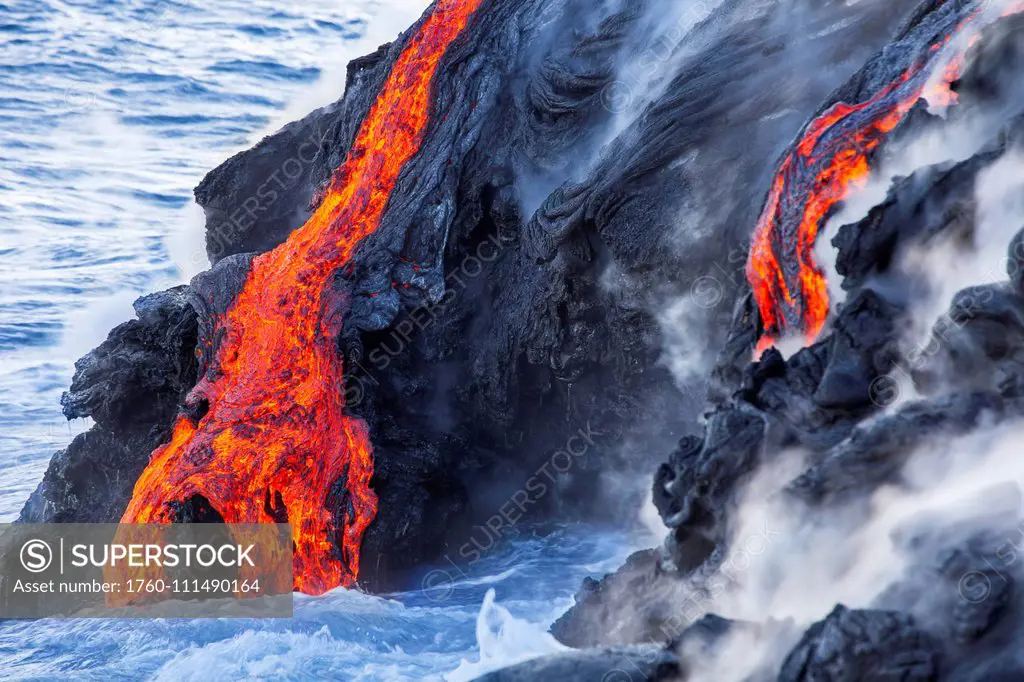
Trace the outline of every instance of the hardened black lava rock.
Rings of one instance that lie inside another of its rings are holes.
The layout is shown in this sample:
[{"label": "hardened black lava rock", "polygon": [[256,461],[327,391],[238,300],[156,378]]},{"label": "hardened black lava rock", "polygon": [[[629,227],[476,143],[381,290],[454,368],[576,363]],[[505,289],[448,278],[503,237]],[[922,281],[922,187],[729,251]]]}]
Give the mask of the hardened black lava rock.
[{"label": "hardened black lava rock", "polygon": [[898,483],[904,464],[920,448],[945,439],[969,433],[979,426],[1005,417],[1023,414],[1024,402],[988,393],[957,393],[930,400],[913,402],[855,429],[849,437],[826,452],[788,486],[789,492],[810,503],[841,502],[862,499],[882,485]]},{"label": "hardened black lava rock", "polygon": [[1024,91],[1019,76],[1019,68],[1024,62],[1024,43],[1018,38],[1024,29],[1024,18],[1013,3],[1008,3],[999,9],[1002,19],[985,29],[984,38],[973,45],[968,56],[968,67],[956,84],[956,90],[965,101],[980,109],[995,108],[999,115],[1020,115],[1019,102],[1024,96]]},{"label": "hardened black lava rock", "polygon": [[930,342],[923,350],[922,357],[913,369],[915,382],[926,392],[936,387],[955,387],[961,391],[982,390],[1020,395],[1024,379],[1024,295],[1007,282],[969,287],[955,294],[948,310],[931,329]]},{"label": "hardened black lava rock", "polygon": [[[932,293],[906,259],[926,249],[985,249],[975,191],[994,164],[1010,160],[1020,147],[1024,98],[998,58],[968,59],[959,86],[960,104],[942,120],[919,107],[900,125],[893,154],[923,133],[974,122],[981,131],[976,153],[960,161],[929,166],[894,182],[886,199],[859,221],[842,227],[834,242],[846,295],[819,341],[787,357],[770,348],[757,362],[749,362],[760,325],[750,295],[738,297],[728,334],[712,376],[704,436],[685,437],[655,474],[653,501],[670,531],[664,545],[581,591],[574,607],[554,625],[553,634],[570,644],[592,646],[664,639],[665,613],[688,614],[687,605],[707,594],[708,579],[726,553],[743,484],[782,450],[795,447],[806,460],[802,473],[776,491],[776,499],[804,516],[809,527],[832,524],[853,539],[869,516],[874,494],[884,486],[912,491],[903,469],[912,454],[1024,417],[1024,376],[1018,234],[1009,245],[1007,260],[993,258],[991,274],[1005,270],[1011,282],[978,282],[956,294],[923,343],[908,342],[910,325]],[[904,529],[898,543],[907,560],[907,575],[863,611],[840,609],[810,630],[782,668],[781,680],[942,680],[1024,679],[1024,658],[1018,654],[1024,605],[1017,593],[1020,535],[1005,528],[1021,519],[1020,491],[1013,485],[1008,495],[986,490],[980,507],[1002,503],[989,517],[964,520],[973,532],[983,528],[1002,540],[981,548],[954,533],[949,516],[940,516],[931,530]],[[972,54],[1006,55],[1015,65],[1024,39],[1024,21],[1015,17],[986,29]],[[885,79],[888,59],[901,49],[896,41],[827,101],[862,101]],[[926,34],[932,11],[950,12],[941,2],[925,2],[901,34]],[[754,436],[741,424],[728,429],[732,439],[713,436],[735,414],[756,415],[762,426]],[[936,458],[930,472],[937,476],[949,463]],[[761,641],[768,647],[789,646],[784,639]],[[701,552],[693,552],[692,538],[701,538]]]},{"label": "hardened black lava rock", "polygon": [[[837,266],[847,292],[821,339],[787,357],[775,349],[750,362],[761,324],[742,270],[746,245],[779,157],[810,116],[838,102],[863,102],[905,70],[918,51],[972,9],[969,3],[935,0],[882,3],[724,1],[704,20],[683,10],[678,24],[665,28],[663,6],[653,2],[595,3],[584,0],[486,0],[446,54],[431,95],[436,105],[420,151],[405,167],[380,225],[336,279],[351,308],[337,344],[346,366],[346,403],[370,427],[380,511],[363,540],[361,583],[368,590],[402,586],[408,570],[444,555],[471,562],[523,518],[614,518],[634,508],[620,475],[655,473],[652,499],[669,532],[661,548],[635,553],[619,572],[583,583],[575,606],[552,627],[557,638],[574,647],[647,646],[560,654],[491,674],[493,680],[679,678],[687,673],[679,655],[699,639],[708,657],[738,629],[725,620],[706,616],[724,585],[720,581],[744,487],[760,469],[794,447],[807,457],[802,473],[776,492],[815,520],[841,516],[854,536],[870,496],[883,486],[904,487],[903,466],[916,447],[1024,415],[1024,307],[1019,234],[1009,246],[1006,283],[981,282],[959,293],[932,331],[940,343],[911,355],[904,346],[907,328],[924,294],[903,260],[918,249],[981,241],[975,187],[991,168],[1020,146],[1024,107],[1019,89],[1024,21],[1013,17],[984,32],[955,87],[962,101],[944,120],[917,106],[894,133],[893,154],[922,133],[976,118],[987,137],[972,156],[927,167],[896,181],[883,202],[836,234]],[[137,319],[115,328],[105,343],[81,360],[63,405],[69,418],[92,417],[97,424],[54,458],[21,521],[117,521],[152,450],[165,441],[179,412],[197,416],[204,406],[186,403],[217,318],[236,298],[254,254],[277,246],[310,215],[411,32],[350,65],[344,98],[283,129],[211,172],[195,192],[207,215],[207,254],[216,265],[190,284],[137,301]],[[837,608],[802,636],[766,627],[761,641],[772,649],[766,678],[786,681],[1023,679],[1024,609],[1017,590],[1017,537],[1006,529],[1020,518],[1020,490],[998,495],[1000,519],[971,520],[993,531],[983,544],[928,519],[891,539],[907,557],[906,575],[865,609]],[[703,425],[662,361],[661,312],[680,300],[694,310],[686,332],[720,350]],[[194,499],[180,501],[181,520],[216,520],[218,511]],[[898,406],[899,392],[913,386],[920,398]]]},{"label": "hardened black lava rock", "polygon": [[[906,3],[801,3],[798,22],[789,3],[725,0],[705,18],[700,8],[679,6],[670,23],[660,2],[595,3],[584,0],[485,0],[443,57],[431,94],[435,106],[419,152],[405,166],[378,229],[363,241],[336,283],[352,307],[337,344],[346,366],[346,402],[370,427],[380,511],[364,537],[360,578],[365,589],[401,586],[407,570],[445,554],[455,561],[471,561],[521,519],[578,518],[614,520],[631,517],[645,486],[627,484],[650,475],[659,454],[696,427],[697,409],[662,362],[659,316],[670,302],[693,303],[687,333],[716,345],[735,294],[744,287],[745,239],[781,148],[824,97],[886,39]],[[244,280],[251,256],[280,244],[310,215],[414,28],[350,66],[344,97],[274,134],[210,172],[195,192],[207,216],[207,254],[216,267],[193,282],[188,295],[196,312],[189,344],[158,336],[140,352],[125,352],[118,367],[90,375],[90,397],[74,398],[76,415],[97,411],[97,427],[59,455],[23,514],[24,520],[117,521],[148,455],[166,438],[178,412],[201,416],[203,404],[183,404],[195,376],[158,369],[187,367]],[[819,65],[809,79],[802,67],[811,60]],[[116,330],[107,344],[120,347],[122,332]]]},{"label": "hardened black lava rock", "polygon": [[[680,452],[676,459],[679,466],[659,469],[655,482],[657,500],[663,501],[658,510],[665,524],[672,531],[667,546],[676,566],[686,573],[703,563],[710,555],[713,549],[725,540],[726,520],[719,514],[732,507],[734,502],[731,496],[741,489],[741,484],[760,462],[767,424],[762,414],[756,410],[723,409],[709,417],[705,438],[698,452]],[[681,449],[691,445],[685,441],[680,444]]]},{"label": "hardened black lava rock", "polygon": [[114,328],[105,342],[77,362],[71,387],[61,398],[67,419],[91,417],[95,422],[93,429],[76,437],[68,447],[54,456],[39,486],[26,503],[18,520],[25,522],[117,522],[152,451],[168,437],[181,402],[196,381],[197,314],[188,301],[186,286],[143,297],[134,302],[137,318]]},{"label": "hardened black lava rock", "polygon": [[645,646],[621,647],[600,650],[574,651],[546,656],[508,667],[476,678],[474,682],[530,682],[546,680],[566,682],[676,682],[685,678],[685,672],[678,658],[663,647],[649,645]]},{"label": "hardened black lava rock", "polygon": [[974,657],[973,649],[1002,622],[1017,619],[1016,586],[1022,574],[1014,564],[1021,533],[1005,522],[1021,504],[1021,490],[985,490],[989,527],[1000,528],[998,532],[972,533],[971,523],[963,523],[964,528],[950,528],[947,524],[929,523],[926,519],[900,533],[906,537],[898,539],[915,559],[904,578],[893,585],[875,600],[875,605],[882,608],[897,608],[910,614],[945,643],[947,664],[955,664],[958,659]]},{"label": "hardened black lava rock", "polygon": [[[615,644],[665,643],[682,633],[681,622],[671,614],[672,602],[668,590],[676,588],[676,581],[669,581],[660,568],[663,559],[657,550],[646,550],[631,555],[619,570],[599,581],[587,578],[575,596],[576,606],[552,624],[551,632],[561,643],[577,648],[608,646]],[[590,616],[585,620],[578,617],[581,610]]]},{"label": "hardened black lava rock", "polygon": [[940,648],[936,640],[917,628],[912,618],[904,614],[874,610],[851,610],[839,605],[825,619],[811,626],[783,664],[777,682],[931,682],[938,679]]}]

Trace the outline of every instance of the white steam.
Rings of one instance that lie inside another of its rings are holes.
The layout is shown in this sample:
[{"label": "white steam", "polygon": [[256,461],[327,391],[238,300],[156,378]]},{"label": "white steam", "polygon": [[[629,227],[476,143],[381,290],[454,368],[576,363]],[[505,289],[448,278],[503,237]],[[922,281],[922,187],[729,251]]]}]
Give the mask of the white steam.
[{"label": "white steam", "polygon": [[639,33],[644,37],[642,43],[628,51],[628,56],[619,66],[616,79],[602,92],[602,101],[615,118],[608,139],[613,139],[623,132],[642,112],[647,106],[662,95],[684,59],[707,47],[707,41],[698,41],[691,31],[698,23],[706,19],[721,4],[721,0],[697,0],[690,2],[665,1],[651,3],[641,23],[642,29]]},{"label": "white steam", "polygon": [[[993,134],[1002,123],[1000,112],[982,110],[974,114],[943,125],[929,127],[911,139],[903,142],[888,152],[878,169],[874,169],[863,187],[851,190],[841,209],[822,226],[815,247],[815,260],[824,271],[828,282],[830,299],[834,305],[845,300],[846,292],[841,288],[842,278],[835,269],[837,252],[830,242],[842,225],[855,223],[865,218],[870,210],[884,201],[895,180],[930,166],[948,162],[959,162],[970,158],[984,145],[992,141]],[[968,47],[981,29],[999,17],[1010,4],[1010,0],[994,0],[984,5],[984,15],[977,20],[971,29],[956,35],[944,49],[942,59],[938,60],[924,89],[925,93],[931,92],[943,77],[947,67],[957,55],[967,54]],[[929,103],[931,113],[942,115],[946,113],[942,107]],[[967,282],[964,286],[977,282]]]},{"label": "white steam", "polygon": [[[961,525],[975,520],[977,530],[987,530],[992,518],[1015,519],[1021,514],[1019,490],[1024,489],[1024,461],[1018,453],[1023,424],[1018,422],[980,431],[957,439],[932,439],[919,447],[904,470],[905,486],[881,488],[870,500],[868,521],[857,524],[839,514],[813,514],[813,524],[805,511],[765,495],[765,486],[754,485],[738,514],[739,530],[732,554],[746,552],[749,556],[746,568],[729,572],[731,589],[708,606],[718,615],[761,623],[774,619],[791,619],[797,633],[828,614],[838,602],[852,608],[869,608],[877,597],[902,578],[910,559],[899,545],[900,534],[925,519]],[[740,631],[720,646],[715,657],[702,659],[696,680],[739,681],[762,665],[777,665],[782,643],[768,638],[754,639],[748,631]],[[750,538],[764,536],[765,518],[770,519],[769,542],[751,546]],[[776,472],[764,471],[759,480],[780,480]],[[766,548],[755,555],[751,547]]]},{"label": "white steam", "polygon": [[703,298],[699,295],[687,295],[669,303],[657,316],[662,333],[662,351],[661,362],[668,368],[679,387],[683,389],[706,376],[715,359],[715,351],[707,342],[707,302],[716,299],[714,306],[719,303],[724,294],[717,283],[709,278],[694,286],[707,296]]},{"label": "white steam", "polygon": [[992,165],[979,173],[974,190],[977,209],[973,242],[968,249],[952,240],[942,240],[907,254],[904,268],[924,278],[930,294],[928,298],[914,306],[914,329],[922,336],[946,309],[955,293],[969,286],[996,283],[1007,279],[1007,252],[1010,241],[1024,224],[1024,157],[1020,152],[1010,151]]}]

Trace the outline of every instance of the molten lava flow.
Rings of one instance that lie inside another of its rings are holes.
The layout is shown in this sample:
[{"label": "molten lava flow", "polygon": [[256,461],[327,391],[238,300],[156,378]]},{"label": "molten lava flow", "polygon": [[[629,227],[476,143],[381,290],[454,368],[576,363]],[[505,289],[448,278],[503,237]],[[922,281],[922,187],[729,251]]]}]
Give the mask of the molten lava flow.
[{"label": "molten lava flow", "polygon": [[255,258],[241,293],[217,323],[214,338],[204,340],[205,351],[211,355],[208,372],[187,398],[191,406],[209,405],[198,423],[179,416],[169,443],[157,449],[137,483],[122,522],[173,522],[177,503],[202,495],[227,523],[291,522],[294,544],[295,588],[311,595],[356,583],[362,535],[377,513],[377,499],[369,484],[373,472],[372,449],[364,421],[345,414],[342,363],[335,345],[346,303],[333,289],[333,275],[350,260],[357,245],[378,226],[403,166],[419,151],[428,121],[433,77],[446,48],[459,35],[482,0],[451,0],[438,4],[399,56],[362,126],[344,163],[335,173],[316,212],[279,247]]},{"label": "molten lava flow", "polygon": [[[799,320],[809,340],[813,340],[823,327],[828,311],[828,294],[824,276],[813,260],[813,250],[819,227],[835,204],[844,198],[851,187],[863,185],[869,173],[868,156],[903,118],[919,97],[924,85],[915,70],[910,70],[869,100],[857,105],[835,104],[809,125],[804,135],[780,166],[763,212],[755,229],[747,273],[760,309],[766,334],[762,339],[762,348],[787,329],[790,320]],[[776,254],[777,241],[795,234],[795,242],[778,244],[796,267],[797,279],[791,284]]]},{"label": "molten lava flow", "polygon": [[[934,105],[947,106],[956,102],[956,96],[949,86],[959,77],[964,54],[957,54],[946,64],[937,83],[929,84],[930,67],[952,37],[981,14],[979,10],[959,23],[951,34],[942,37],[932,44],[921,59],[869,99],[859,104],[836,103],[813,121],[781,163],[754,231],[746,273],[760,312],[764,333],[758,344],[757,355],[794,327],[802,329],[808,344],[817,337],[825,323],[830,305],[824,275],[812,256],[818,231],[837,203],[865,184],[870,172],[869,157],[922,97]],[[1020,3],[1006,13],[1021,12]]]}]

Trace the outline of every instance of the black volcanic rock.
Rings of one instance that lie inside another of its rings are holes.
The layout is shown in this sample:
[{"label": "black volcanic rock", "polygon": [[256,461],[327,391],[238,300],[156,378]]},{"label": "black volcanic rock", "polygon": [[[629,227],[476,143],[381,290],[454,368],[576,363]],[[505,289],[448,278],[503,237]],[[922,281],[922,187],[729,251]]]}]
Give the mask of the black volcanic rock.
[{"label": "black volcanic rock", "polygon": [[[975,535],[963,541],[951,541],[949,536],[956,536],[956,530],[941,529],[936,525],[931,533],[922,528],[909,535],[913,544],[918,545],[915,564],[905,577],[876,600],[881,604],[896,606],[914,615],[953,646],[947,648],[952,656],[961,647],[969,653],[970,647],[990,633],[1006,617],[1015,618],[1013,602],[1020,573],[998,557],[1006,547],[1006,538],[1017,535],[1008,530],[1003,534]],[[1002,525],[1003,520],[996,520],[993,525]],[[1016,497],[1019,506],[1020,493],[1018,489]]]},{"label": "black volcanic rock", "polygon": [[[311,181],[314,166],[325,152],[328,132],[325,128],[324,116],[333,112],[339,105],[335,104],[284,127],[272,137],[265,138],[251,150],[237,154],[219,167],[220,172],[208,174],[195,189],[196,200],[204,210],[207,228],[205,238],[207,255],[213,265],[229,255],[269,250],[281,242],[290,231],[302,225],[310,214],[308,207],[313,198],[313,185]],[[259,157],[259,164],[252,163],[253,156]]]},{"label": "black volcanic rock", "polygon": [[900,310],[872,289],[863,289],[849,302],[844,304],[834,324],[828,364],[813,394],[813,401],[822,408],[856,413],[870,409],[872,398],[871,384],[879,377],[889,373],[895,354],[889,349],[894,333],[894,324]]},{"label": "black volcanic rock", "polygon": [[860,499],[884,484],[899,483],[899,475],[908,459],[920,448],[931,442],[968,433],[979,426],[1012,415],[1021,415],[1024,404],[988,393],[958,393],[927,401],[917,401],[859,427],[845,440],[829,450],[790,484],[787,490],[801,499],[815,504]]},{"label": "black volcanic rock", "polygon": [[142,297],[133,304],[138,317],[113,329],[105,342],[77,362],[71,388],[61,397],[65,415],[70,419],[90,417],[97,423],[91,430],[76,437],[68,447],[54,456],[39,486],[26,503],[18,519],[24,522],[115,522],[120,519],[135,483],[148,461],[150,453],[167,438],[185,395],[197,381],[196,349],[198,328],[196,312],[188,301],[186,286]]},{"label": "black volcanic rock", "polygon": [[1024,94],[1019,77],[1020,70],[1024,63],[1024,42],[1019,38],[1024,28],[1024,17],[1018,12],[1007,11],[1016,8],[1012,5],[1004,9],[1004,18],[986,28],[982,39],[972,46],[968,59],[968,66],[956,84],[956,90],[965,100],[979,107],[1000,109],[1002,113],[1019,114],[1019,103]]},{"label": "black volcanic rock", "polygon": [[525,662],[478,677],[474,682],[530,682],[542,680],[569,682],[589,682],[601,680],[608,682],[672,682],[683,679],[684,671],[678,658],[664,648],[655,646],[632,646],[582,652],[578,651],[556,654]]},{"label": "black volcanic rock", "polygon": [[672,605],[665,592],[669,577],[660,568],[663,560],[658,551],[649,550],[633,553],[619,570],[599,581],[587,578],[575,596],[576,606],[557,620],[550,630],[561,643],[577,648],[608,646],[615,644],[666,643],[683,632],[680,624],[673,621],[671,610]]},{"label": "black volcanic rock", "polygon": [[[810,531],[821,525],[853,538],[880,502],[873,494],[884,486],[909,492],[922,483],[903,479],[904,466],[914,452],[998,425],[1007,428],[1023,415],[1024,376],[1018,234],[994,272],[1006,267],[1011,282],[979,282],[956,294],[923,343],[908,338],[911,321],[930,294],[904,260],[916,250],[937,247],[968,250],[982,247],[976,186],[995,163],[1020,150],[1024,101],[998,56],[967,61],[958,91],[962,101],[943,120],[918,107],[897,129],[893,146],[876,155],[898,154],[927,130],[980,130],[976,152],[959,161],[930,165],[894,182],[886,198],[859,221],[841,227],[834,241],[845,294],[820,340],[786,358],[773,348],[749,362],[761,325],[749,293],[736,299],[730,328],[712,375],[704,436],[685,437],[655,473],[653,501],[669,528],[665,544],[598,581],[589,579],[573,607],[551,631],[569,645],[604,646],[637,641],[665,641],[666,631],[684,632],[696,605],[714,610],[711,583],[733,539],[731,530],[745,482],[781,451],[793,447],[805,458],[803,473],[778,489],[769,501],[782,504]],[[1018,531],[1009,529],[1020,517],[1020,489],[1013,481],[983,494],[988,516],[956,520],[940,513],[923,528],[906,528],[891,540],[907,558],[906,575],[861,611],[840,607],[806,633],[782,667],[778,680],[1020,680],[1024,662],[1017,652],[1022,639]],[[892,57],[950,17],[955,5],[926,1],[893,43],[825,102],[862,101],[892,74]],[[1024,36],[1024,22],[1015,18],[986,29],[973,54],[1003,55],[1015,65]],[[726,430],[733,438],[718,438],[725,415],[756,415],[763,425],[752,439],[742,423]],[[790,644],[766,634],[759,643],[773,650]],[[930,474],[939,475],[949,463],[937,458]],[[985,530],[985,544],[962,538]],[[903,391],[916,391],[916,400],[903,401]],[[707,541],[695,553],[694,537]],[[735,446],[749,441],[754,451]]]},{"label": "black volcanic rock", "polygon": [[[474,524],[506,524],[510,507],[537,520],[548,518],[617,519],[644,491],[600,488],[607,471],[646,474],[656,466],[655,458],[695,426],[695,411],[662,363],[658,311],[707,282],[715,298],[702,300],[691,333],[715,343],[734,295],[743,290],[744,235],[753,221],[774,159],[814,107],[878,46],[910,1],[868,7],[840,2],[808,3],[797,26],[783,4],[728,0],[697,25],[660,26],[662,15],[648,2],[596,5],[588,0],[486,0],[444,56],[431,95],[436,107],[419,152],[404,168],[380,225],[337,276],[336,285],[351,308],[337,343],[346,363],[346,403],[371,429],[379,510],[363,541],[361,584],[369,590],[401,585],[405,571],[445,551],[462,559]],[[201,417],[204,401],[185,397],[211,353],[213,320],[231,305],[254,254],[281,244],[314,208],[413,29],[350,66],[344,98],[277,132],[213,170],[195,190],[207,217],[207,251],[216,267],[193,280],[186,297],[196,313],[188,343],[179,342],[169,318],[142,351],[130,350],[117,329],[107,345],[127,347],[114,365],[100,363],[70,401],[75,415],[97,413],[97,427],[58,456],[21,518],[28,520],[118,520],[149,454],[165,439],[178,411]],[[649,88],[626,66],[642,57]],[[551,466],[571,448],[571,466],[553,473]],[[810,59],[824,66],[809,79],[799,74]],[[649,70],[653,36],[661,36],[655,70]],[[694,562],[707,551],[698,532]],[[726,475],[741,477],[751,458]],[[528,481],[544,480],[523,499]],[[332,496],[342,512],[344,494]]]},{"label": "black volcanic rock", "polygon": [[[799,637],[784,627],[738,624],[710,614],[723,590],[743,589],[722,579],[748,482],[796,450],[805,458],[800,475],[773,488],[773,498],[811,526],[836,524],[854,537],[881,489],[908,490],[903,467],[916,449],[1024,416],[1024,297],[1020,232],[1009,245],[1008,282],[979,282],[956,295],[922,347],[906,337],[930,292],[905,266],[906,257],[925,247],[975,248],[981,239],[977,183],[1024,140],[1024,95],[1019,91],[1024,19],[1012,18],[985,31],[955,87],[962,101],[943,119],[918,103],[872,162],[910,150],[920,136],[973,121],[982,132],[975,153],[896,178],[883,202],[836,233],[837,267],[845,292],[821,338],[787,357],[774,348],[751,360],[762,325],[743,272],[746,244],[781,152],[810,116],[841,102],[863,102],[902,74],[926,46],[972,10],[966,3],[925,0],[890,38],[890,29],[912,3],[785,3],[727,0],[666,50],[648,84],[627,81],[630,61],[647,56],[659,9],[648,3],[593,3],[586,0],[487,0],[445,56],[431,95],[436,107],[419,152],[405,167],[380,225],[334,279],[349,311],[336,344],[346,366],[345,404],[370,426],[379,511],[362,542],[361,586],[372,591],[402,586],[407,570],[445,553],[466,561],[472,529],[513,526],[509,509],[536,519],[611,519],[634,506],[631,491],[601,489],[606,473],[654,474],[652,500],[669,533],[661,547],[635,553],[615,574],[585,581],[572,608],[551,629],[564,644],[600,650],[566,653],[514,666],[483,679],[602,679],[633,657],[645,662],[626,671],[648,680],[684,677],[694,647],[710,659],[739,631],[771,650],[756,678],[798,681],[1023,679],[1024,612],[1013,524],[1020,521],[1021,490],[1014,482],[983,491],[997,513],[967,519],[919,518],[887,538],[906,560],[906,574],[861,609],[838,607]],[[254,256],[283,242],[309,216],[411,32],[351,65],[344,98],[281,130],[212,171],[195,191],[207,214],[207,251],[215,266],[188,285],[138,300],[137,315],[81,361],[63,404],[68,418],[92,417],[97,424],[57,455],[21,514],[22,521],[117,521],[152,450],[166,440],[178,413],[202,416],[201,397],[186,398],[216,348],[215,322],[234,302]],[[661,360],[660,311],[681,300],[696,310],[686,332],[719,351],[701,424]],[[179,502],[180,520],[218,520],[217,510],[195,498]],[[344,514],[346,490],[340,480],[330,499],[333,513]],[[897,403],[903,390],[917,391],[916,400]]]},{"label": "black volcanic rock", "polygon": [[894,612],[848,609],[839,605],[828,617],[811,627],[784,662],[778,678],[779,682],[929,682],[938,679],[940,650],[938,642],[916,627],[912,617]]},{"label": "black volcanic rock", "polygon": [[715,413],[708,420],[706,436],[700,450],[687,457],[675,456],[679,466],[660,469],[654,485],[661,487],[655,497],[663,502],[658,509],[666,526],[672,530],[667,547],[676,566],[684,573],[702,564],[714,548],[725,540],[727,519],[720,514],[733,506],[732,496],[760,462],[767,424],[763,416],[754,410],[726,409]]},{"label": "black volcanic rock", "polygon": [[[75,374],[70,388],[60,399],[67,419],[91,417],[96,423],[112,429],[122,425],[128,428],[138,427],[148,423],[165,421],[174,414],[181,394],[191,388],[195,381],[196,369],[193,353],[196,344],[197,318],[187,299],[187,288],[178,287],[170,290],[139,298],[133,305],[137,318],[114,329],[106,341],[75,364]],[[146,395],[148,400],[139,400],[141,395]]]},{"label": "black volcanic rock", "polygon": [[840,306],[831,325],[831,333],[816,343],[800,350],[786,361],[775,348],[769,348],[758,361],[746,365],[731,404],[736,407],[752,406],[761,411],[771,428],[774,447],[804,446],[817,451],[830,447],[845,438],[859,421],[878,409],[875,380],[891,372],[895,356],[894,335],[901,308],[870,288],[851,294],[851,299]]},{"label": "black volcanic rock", "polygon": [[[1024,416],[1024,297],[1020,232],[1009,245],[1008,282],[979,282],[956,295],[922,347],[906,336],[929,293],[904,263],[923,247],[973,248],[981,242],[977,186],[996,163],[1020,149],[1024,125],[1021,85],[1024,19],[1014,16],[984,31],[955,87],[961,100],[943,119],[918,103],[872,160],[876,165],[911,148],[923,132],[952,131],[972,120],[981,131],[975,153],[897,178],[880,204],[835,234],[836,266],[846,293],[820,339],[787,357],[775,348],[751,361],[762,325],[743,272],[746,244],[779,157],[810,116],[841,102],[864,102],[910,67],[919,52],[973,9],[968,3],[925,0],[891,37],[890,29],[912,3],[725,1],[663,54],[645,83],[627,81],[632,61],[650,66],[650,33],[659,22],[657,4],[487,0],[446,55],[431,94],[436,108],[419,151],[403,171],[381,223],[334,281],[350,308],[337,344],[346,366],[345,404],[370,427],[379,510],[362,543],[361,586],[375,591],[402,585],[407,570],[447,552],[462,560],[473,528],[513,525],[508,509],[537,518],[611,519],[634,506],[628,492],[601,490],[602,474],[655,472],[651,498],[669,533],[661,547],[635,553],[613,575],[588,579],[551,632],[570,647],[602,647],[528,662],[484,677],[489,680],[600,679],[623,672],[651,680],[683,677],[694,647],[710,659],[739,631],[771,650],[756,677],[784,681],[1024,680],[1024,604],[1018,591],[1021,490],[1014,481],[982,491],[991,513],[965,519],[917,518],[887,539],[906,560],[905,574],[860,610],[839,606],[803,634],[745,623],[709,615],[723,590],[743,588],[722,579],[747,483],[796,449],[805,460],[797,478],[780,482],[772,497],[810,527],[835,525],[854,537],[882,487],[909,490],[903,467],[915,450]],[[309,216],[411,32],[351,65],[344,98],[281,130],[213,170],[195,191],[207,215],[207,248],[214,267],[185,286],[138,300],[134,319],[80,361],[63,405],[69,418],[92,417],[97,424],[58,453],[22,513],[21,521],[117,521],[152,450],[166,440],[178,413],[201,417],[202,399],[186,399],[215,348],[215,322],[234,302],[254,256],[281,243]],[[661,360],[660,311],[681,299],[697,311],[686,332],[719,351],[701,424]],[[218,520],[217,509],[194,497],[178,503],[180,520]],[[344,513],[345,491],[341,481],[331,497],[332,513]],[[897,403],[903,390],[917,391],[917,399]],[[571,464],[551,473],[560,455]]]},{"label": "black volcanic rock", "polygon": [[933,326],[927,351],[913,368],[915,382],[925,390],[935,386],[955,387],[963,391],[982,390],[1020,395],[1024,384],[1024,296],[1007,283],[972,286],[955,294],[948,311]]}]

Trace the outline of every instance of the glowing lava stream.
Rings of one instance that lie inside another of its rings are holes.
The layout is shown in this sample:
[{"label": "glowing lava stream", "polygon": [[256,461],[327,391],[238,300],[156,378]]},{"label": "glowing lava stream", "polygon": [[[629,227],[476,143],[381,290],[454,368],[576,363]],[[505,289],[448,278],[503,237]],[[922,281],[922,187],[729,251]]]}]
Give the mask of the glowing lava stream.
[{"label": "glowing lava stream", "polygon": [[[216,324],[215,339],[203,339],[206,352],[215,354],[207,372],[186,400],[192,407],[207,402],[209,408],[196,425],[184,414],[176,422],[170,442],[154,451],[136,486],[122,523],[165,523],[175,520],[174,504],[201,494],[228,523],[291,522],[294,544],[294,588],[311,595],[356,583],[362,535],[377,513],[377,499],[369,484],[373,471],[372,450],[366,423],[345,413],[342,361],[335,345],[346,303],[332,290],[333,273],[350,260],[357,245],[378,226],[403,167],[419,151],[428,122],[433,78],[447,47],[459,35],[482,0],[449,0],[438,3],[399,56],[361,127],[345,162],[337,169],[315,213],[280,246],[255,258],[241,293]],[[337,519],[330,508],[341,509]]]},{"label": "glowing lava stream", "polygon": [[[979,16],[980,9],[959,23],[953,32],[932,44],[924,57],[869,99],[859,104],[836,103],[807,126],[799,140],[781,162],[753,235],[746,273],[760,312],[764,333],[756,349],[757,356],[796,325],[803,331],[807,343],[814,342],[825,323],[830,307],[825,277],[812,256],[819,229],[837,203],[865,184],[870,172],[868,158],[922,97],[935,105],[947,105],[957,102],[950,86],[959,76],[963,53],[957,54],[945,67],[938,82],[927,89],[933,61],[955,34]],[[1024,4],[1018,3],[1004,15],[1024,10]]]}]

